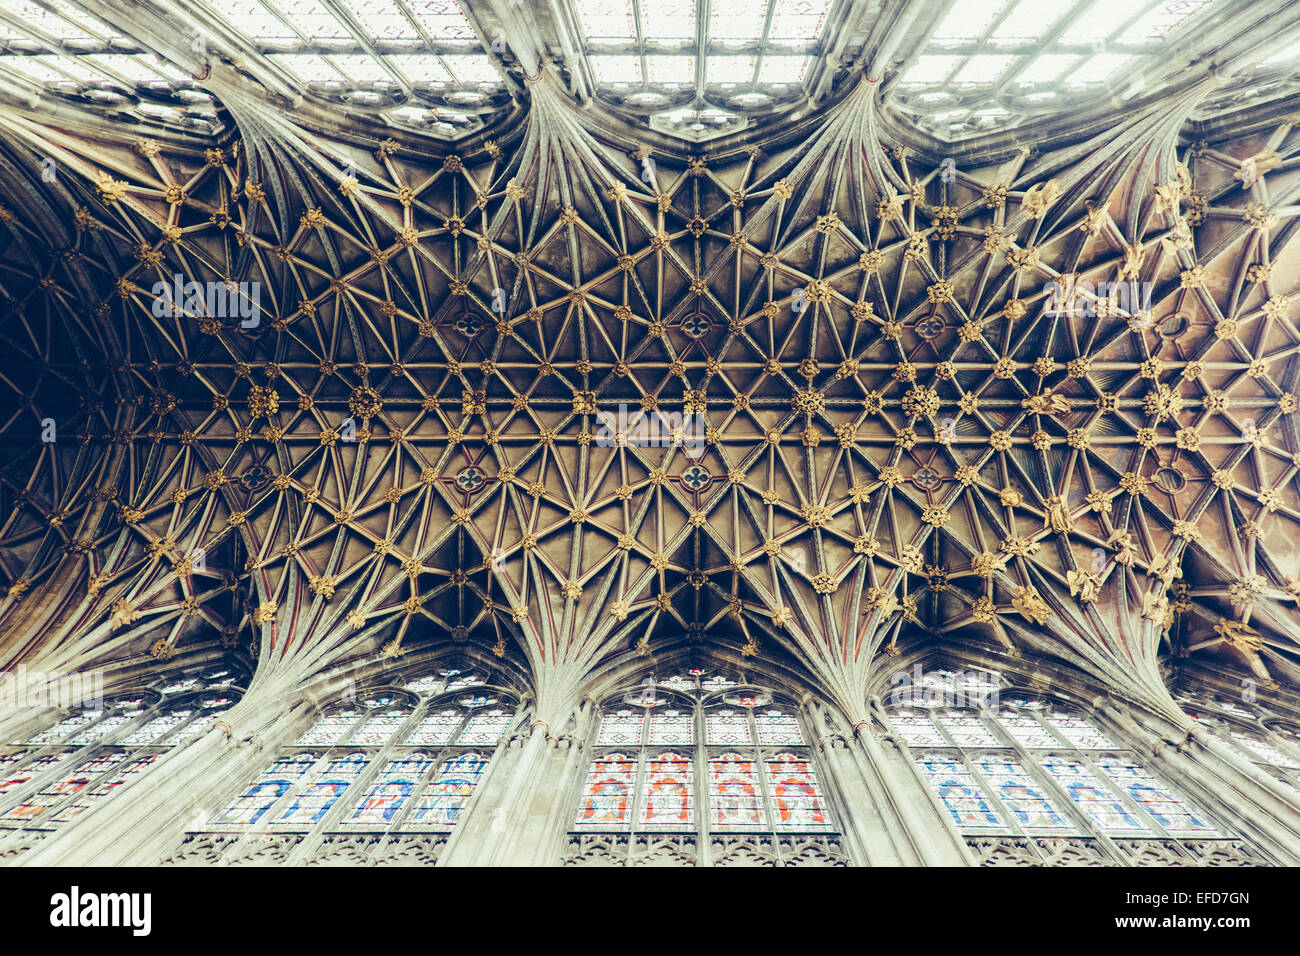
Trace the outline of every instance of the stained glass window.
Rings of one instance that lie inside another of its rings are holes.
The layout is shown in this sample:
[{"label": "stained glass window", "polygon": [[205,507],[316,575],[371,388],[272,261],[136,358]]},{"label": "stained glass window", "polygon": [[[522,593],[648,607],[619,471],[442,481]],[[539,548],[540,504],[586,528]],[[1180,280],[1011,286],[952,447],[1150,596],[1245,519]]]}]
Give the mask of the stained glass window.
[{"label": "stained glass window", "polygon": [[384,121],[447,137],[473,131],[509,100],[493,53],[499,53],[500,35],[479,36],[462,4],[453,0],[353,0],[332,4],[309,0],[205,0],[216,13],[264,54],[266,61],[310,93],[381,102],[375,91],[387,88],[404,92],[392,98],[395,104],[405,103],[415,90],[428,108],[393,105],[378,111]]},{"label": "stained glass window", "polygon": [[596,734],[596,752],[588,769],[573,828],[580,831],[762,833],[827,832],[836,830],[798,718],[792,709],[773,702],[768,692],[740,687],[733,681],[694,672],[639,687],[603,710]]},{"label": "stained glass window", "polygon": [[360,775],[369,763],[366,753],[350,753],[340,758],[327,760],[311,772],[298,790],[289,806],[277,817],[275,822],[288,825],[316,824]]},{"label": "stained glass window", "polygon": [[0,757],[0,843],[24,829],[47,830],[64,824],[148,770],[170,749],[209,727],[214,719],[237,702],[239,693],[233,686],[239,675],[227,668],[170,677],[157,682],[153,689],[78,708],[25,740],[7,741],[22,748]]},{"label": "stained glass window", "polygon": [[409,822],[411,827],[450,831],[458,821],[488,764],[489,756],[469,750],[448,756],[440,764],[437,771],[424,787],[417,800]]},{"label": "stained glass window", "polygon": [[918,763],[931,786],[961,832],[1005,832],[1006,823],[996,812],[992,803],[966,763],[958,757],[939,752],[928,752],[917,755]]},{"label": "stained glass window", "polygon": [[369,832],[450,831],[459,821],[489,766],[494,749],[515,721],[515,708],[504,695],[496,691],[481,672],[445,668],[433,674],[409,677],[398,683],[399,689],[379,691],[331,707],[225,808],[210,824],[216,830],[270,830],[307,831],[311,840],[328,833],[360,830]]},{"label": "stained glass window", "polygon": [[250,826],[258,823],[277,801],[310,772],[317,761],[310,753],[284,757],[277,760],[228,806],[215,822],[224,825]]},{"label": "stained glass window", "polygon": [[[1212,9],[1223,4],[1220,0],[956,0],[920,49],[909,69],[901,75],[889,101],[941,139],[953,140],[996,129],[1001,131],[1031,120],[1046,110],[1059,112],[1101,91],[1113,94],[1135,87],[1147,69],[1159,66],[1169,39],[1192,21],[1203,21]],[[994,100],[1006,107],[987,108]]]},{"label": "stained glass window", "polygon": [[888,707],[890,723],[912,753],[922,776],[957,830],[966,835],[994,834],[1112,836],[1135,837],[1224,836],[1206,814],[1194,809],[1143,768],[1132,751],[1118,745],[1093,722],[1066,709],[1031,699],[1002,700],[999,706],[978,710],[955,708],[936,700],[926,707],[910,703]]},{"label": "stained glass window", "polygon": [[694,767],[689,755],[669,751],[654,754],[648,759],[639,801],[641,805],[640,824],[643,829],[674,830],[691,829],[694,825]]},{"label": "stained glass window", "polygon": [[1244,701],[1222,700],[1207,693],[1183,697],[1180,702],[1187,713],[1216,734],[1243,757],[1257,765],[1260,770],[1289,789],[1300,794],[1300,732],[1259,704],[1247,705]]},{"label": "stained glass window", "polygon": [[[668,105],[670,96],[688,86],[703,98],[706,89],[730,107],[751,108],[785,100],[800,87],[815,56],[821,52],[822,35],[833,0],[713,0],[705,9],[692,0],[573,0],[585,38],[586,63],[597,87],[627,106],[656,108]],[[715,108],[719,122],[710,124],[702,114],[692,124],[668,111],[659,115],[671,119],[668,127],[697,136],[712,124],[723,132],[733,127],[736,114]]]},{"label": "stained glass window", "polygon": [[633,790],[639,767],[638,758],[621,752],[611,752],[594,760],[590,766],[578,815],[578,825],[584,829],[607,829],[626,830],[630,827]]}]

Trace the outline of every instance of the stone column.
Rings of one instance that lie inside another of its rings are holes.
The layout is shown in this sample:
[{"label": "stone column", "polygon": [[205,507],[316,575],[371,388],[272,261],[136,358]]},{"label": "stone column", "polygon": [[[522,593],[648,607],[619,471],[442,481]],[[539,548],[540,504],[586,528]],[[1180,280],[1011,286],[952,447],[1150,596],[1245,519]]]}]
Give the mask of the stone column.
[{"label": "stone column", "polygon": [[1196,726],[1175,726],[1151,716],[1138,723],[1137,713],[1107,700],[1100,702],[1097,709],[1140,753],[1152,755],[1150,770],[1190,798],[1217,813],[1243,838],[1287,866],[1300,865],[1300,796],[1270,776],[1207,729]]},{"label": "stone column", "polygon": [[44,707],[16,707],[12,708],[0,708],[0,747],[21,742],[67,715],[70,711],[66,708]]},{"label": "stone column", "polygon": [[582,773],[585,750],[582,737],[591,721],[591,702],[583,702],[570,716],[562,733],[556,733],[543,721],[534,719],[499,750],[488,778],[483,783],[471,810],[456,830],[439,864],[451,866],[535,866],[558,864],[566,832],[574,810],[568,802],[575,778]]},{"label": "stone column", "polygon": [[239,703],[215,720],[209,728],[162,756],[155,765],[39,844],[18,863],[23,866],[95,865],[100,866],[152,865],[180,843],[199,810],[210,811],[260,771],[280,746],[290,742],[308,717],[310,706],[296,685],[269,680],[253,686]]},{"label": "stone column", "polygon": [[950,866],[972,865],[972,859],[964,841],[939,805],[901,741],[880,726],[877,720],[861,722],[853,728],[852,741],[847,750],[857,769],[868,799],[854,810],[856,824],[865,834],[865,853],[869,865]]},{"label": "stone column", "polygon": [[821,754],[820,769],[824,770],[823,789],[838,815],[848,852],[856,865],[869,865],[872,861],[870,848],[875,841],[878,818],[865,783],[854,760],[849,753],[850,742],[845,736],[832,728],[822,708],[809,697],[802,706],[807,725],[817,733],[812,742]]}]

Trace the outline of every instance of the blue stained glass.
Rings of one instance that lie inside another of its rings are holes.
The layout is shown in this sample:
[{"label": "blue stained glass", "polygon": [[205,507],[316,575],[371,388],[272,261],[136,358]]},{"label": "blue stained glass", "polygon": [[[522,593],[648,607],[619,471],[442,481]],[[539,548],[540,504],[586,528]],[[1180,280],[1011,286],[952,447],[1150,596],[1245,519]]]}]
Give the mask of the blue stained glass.
[{"label": "blue stained glass", "polygon": [[423,753],[409,758],[390,761],[377,781],[373,784],[363,800],[352,813],[349,822],[355,824],[387,824],[392,822],[407,800],[432,762]]},{"label": "blue stained glass", "polygon": [[983,831],[1005,829],[995,811],[975,780],[962,764],[951,758],[938,754],[926,754],[921,760],[921,767],[928,777],[929,783],[952,817],[959,829]]},{"label": "blue stained glass", "polygon": [[283,812],[276,822],[283,824],[315,824],[330,810],[369,762],[364,754],[354,754],[330,763],[323,778],[309,784],[299,793],[290,807]]},{"label": "blue stained glass", "polygon": [[1115,758],[1109,757],[1098,761],[1098,765],[1107,776],[1124,788],[1127,794],[1147,811],[1158,824],[1171,832],[1214,833],[1214,828],[1200,819],[1185,805],[1162,787],[1148,774],[1133,763]]},{"label": "blue stained glass", "polygon": [[227,809],[216,822],[222,824],[253,825],[268,811],[278,798],[286,794],[293,783],[289,780],[266,780],[255,784],[241,796],[235,805]]},{"label": "blue stained glass", "polygon": [[219,825],[252,826],[258,822],[280,797],[284,796],[296,782],[309,772],[317,761],[310,754],[278,759],[260,778],[240,795],[214,822]]},{"label": "blue stained glass", "polygon": [[1075,827],[1064,818],[1050,799],[1044,794],[1016,761],[991,755],[980,760],[980,769],[1021,826],[1026,830],[1049,829],[1074,831]]},{"label": "blue stained glass", "polygon": [[1089,815],[1104,832],[1123,832],[1142,831],[1147,830],[1102,783],[1081,764],[1061,758],[1052,757],[1043,761],[1043,765],[1063,787],[1077,806]]},{"label": "blue stained glass", "polygon": [[475,753],[464,753],[446,760],[420,797],[408,821],[414,825],[435,829],[453,829],[468,802],[488,762],[487,758]]}]

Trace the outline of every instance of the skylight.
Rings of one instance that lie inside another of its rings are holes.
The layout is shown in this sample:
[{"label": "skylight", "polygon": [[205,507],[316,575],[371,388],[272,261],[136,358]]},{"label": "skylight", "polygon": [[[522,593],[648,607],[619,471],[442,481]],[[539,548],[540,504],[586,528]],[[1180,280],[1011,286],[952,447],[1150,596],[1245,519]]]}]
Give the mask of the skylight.
[{"label": "skylight", "polygon": [[993,23],[998,14],[1008,5],[1008,0],[956,0],[949,12],[933,33],[931,39],[941,41],[966,40],[983,35]]},{"label": "skylight", "polygon": [[271,9],[256,0],[207,0],[205,1],[235,27],[251,39],[259,41],[299,39],[297,34],[279,17],[274,14]]},{"label": "skylight", "polygon": [[466,45],[478,45],[478,39],[460,5],[454,0],[405,0],[405,6],[413,15],[416,22],[433,41]]},{"label": "skylight", "polygon": [[1056,81],[1068,70],[1081,62],[1082,57],[1070,54],[1043,54],[1031,60],[1017,76],[1017,83],[1028,85],[1046,84]]},{"label": "skylight", "polygon": [[[279,0],[275,5],[285,19],[305,37],[317,39],[348,39],[350,35],[343,25],[319,3],[314,0]],[[227,19],[234,19],[227,13]]]},{"label": "skylight", "polygon": [[[743,107],[771,102],[771,98],[752,95],[768,87],[778,92],[797,86],[805,77],[833,0],[716,0],[708,5],[707,19],[701,24],[696,0],[572,0],[585,33],[587,61],[598,88],[620,91],[624,103],[655,102],[654,90],[676,91],[700,82],[695,65],[703,55],[702,86],[723,88],[731,103]],[[631,85],[642,88],[639,93],[629,92]]]},{"label": "skylight", "polygon": [[1019,0],[991,36],[994,42],[1021,42],[1038,40],[1047,34],[1059,20],[1077,6],[1077,0]]},{"label": "skylight", "polygon": [[[112,105],[114,109],[134,109],[140,117],[188,127],[205,124],[183,108],[169,107],[160,113],[143,109],[146,104],[133,103],[129,96],[137,86],[147,87],[191,85],[183,74],[150,54],[130,51],[131,42],[120,31],[63,0],[49,0],[43,4],[22,0],[0,0],[0,38],[6,49],[0,55],[0,74],[10,85],[60,95],[71,95]],[[194,90],[190,95],[190,102],[208,98]]]},{"label": "skylight", "polygon": [[268,56],[268,61],[290,72],[305,88],[318,83],[355,99],[374,98],[378,88],[391,86],[412,90],[423,100],[388,110],[384,115],[396,123],[416,126],[436,134],[454,135],[482,123],[475,113],[494,108],[491,97],[505,89],[502,78],[459,0],[285,0],[204,0]]},{"label": "skylight", "polygon": [[[505,105],[505,85],[495,63],[460,0],[197,0],[230,29],[200,40],[224,48],[231,34],[243,38],[242,49],[262,54],[264,61],[246,57],[242,68],[252,75],[273,66],[280,77],[310,93],[310,87],[380,106],[393,101],[381,89],[402,90],[408,102],[376,114],[402,124],[417,119],[423,129],[461,133],[483,124],[481,116]],[[212,101],[188,71],[162,60],[143,46],[149,35],[128,36],[66,0],[0,0],[0,77],[9,89],[25,87],[112,104],[115,109],[134,108],[143,120],[213,129]],[[130,93],[135,89],[170,88],[195,109],[134,100]],[[639,71],[622,70],[639,82]]]},{"label": "skylight", "polygon": [[733,3],[712,5],[710,20],[710,37],[715,41],[743,41],[756,42],[762,38],[766,24],[768,5],[767,0],[739,0]]},{"label": "skylight", "polygon": [[[657,129],[697,141],[745,128],[757,119],[842,90],[846,64],[865,64],[884,0],[473,0],[192,0],[206,15],[193,18],[200,28],[224,21],[205,41],[222,57],[241,57],[241,71],[275,89],[284,84],[325,101],[367,106],[371,118],[453,136],[479,128],[521,94],[520,75],[508,83],[501,70],[536,61],[500,46],[501,27],[513,19],[537,34],[543,56],[563,57],[581,87],[590,86],[603,102],[639,114]],[[1094,102],[1099,89],[1134,96],[1168,81],[1173,48],[1200,42],[1196,27],[1240,0],[915,0],[919,15],[902,37],[893,64],[907,64],[901,75],[886,67],[884,102],[942,140],[1016,126]],[[144,121],[214,128],[218,115],[189,59],[177,66],[152,53],[150,0],[135,0],[145,12],[126,33],[68,0],[0,0],[0,83],[9,96],[46,92],[76,103],[101,102],[117,112],[134,109]],[[1300,60],[1300,47],[1259,50],[1261,71],[1287,72]],[[1281,80],[1270,75],[1261,95],[1271,96]],[[835,61],[826,60],[831,30],[835,31]]]},{"label": "skylight", "polygon": [[890,89],[889,97],[932,131],[946,138],[981,128],[980,117],[987,125],[991,103],[1008,110],[999,125],[1013,126],[1049,109],[1057,113],[1071,97],[1087,97],[1091,88],[1104,84],[1138,93],[1142,88],[1137,78],[1159,72],[1167,39],[1227,0],[956,0],[905,72]]},{"label": "skylight", "polygon": [[421,40],[420,35],[411,21],[397,6],[392,0],[346,0],[346,5],[373,40]]},{"label": "skylight", "polygon": [[1015,58],[1014,56],[977,55],[967,59],[964,65],[954,78],[955,82],[964,84],[989,82],[999,76]]},{"label": "skylight", "polygon": [[1131,55],[1111,54],[1098,54],[1084,60],[1082,64],[1066,76],[1064,83],[1068,86],[1102,82],[1116,78],[1138,58]]},{"label": "skylight", "polygon": [[1213,0],[1173,0],[1161,4],[1155,9],[1147,13],[1128,29],[1125,33],[1149,40],[1163,39],[1206,9]]},{"label": "skylight", "polygon": [[693,43],[695,39],[695,0],[654,0],[641,5],[641,22],[643,35],[647,43],[669,46],[678,46]]},{"label": "skylight", "polygon": [[608,41],[636,41],[637,31],[631,0],[581,0],[575,4],[585,33],[589,41],[595,42]]}]

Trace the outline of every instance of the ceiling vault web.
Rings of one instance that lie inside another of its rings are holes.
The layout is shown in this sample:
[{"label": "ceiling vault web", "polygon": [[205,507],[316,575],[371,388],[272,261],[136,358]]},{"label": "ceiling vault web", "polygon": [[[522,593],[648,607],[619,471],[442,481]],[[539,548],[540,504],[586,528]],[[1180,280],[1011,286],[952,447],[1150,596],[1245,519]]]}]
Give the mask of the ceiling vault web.
[{"label": "ceiling vault web", "polygon": [[[1048,3],[1032,35],[1016,2],[680,2],[376,0],[5,0],[0,6],[0,444],[0,663],[70,669],[136,653],[165,658],[209,645],[256,658],[258,680],[302,682],[341,663],[449,639],[521,661],[533,673],[538,719],[549,720],[610,659],[706,643],[736,659],[770,655],[806,672],[856,722],[881,659],[913,640],[977,641],[1014,656],[1030,649],[1068,661],[1149,708],[1177,715],[1160,668],[1187,654],[1248,668],[1261,680],[1300,681],[1300,435],[1297,428],[1300,135],[1294,110],[1296,15],[1273,3],[1134,4],[1110,30],[1088,20],[1113,7]],[[1097,88],[1084,81],[1093,57],[1129,57]],[[948,35],[957,10],[984,21],[977,36]],[[1039,78],[1073,57],[1059,84]]]}]

